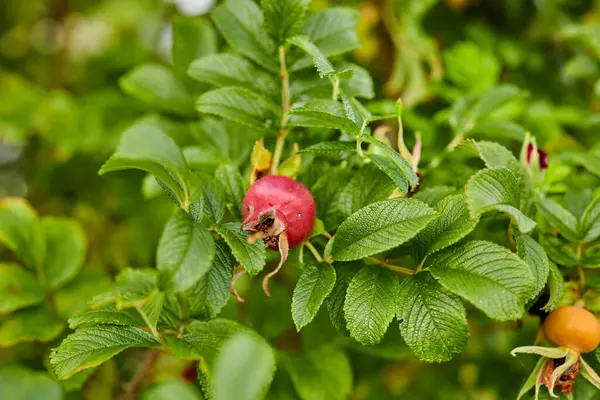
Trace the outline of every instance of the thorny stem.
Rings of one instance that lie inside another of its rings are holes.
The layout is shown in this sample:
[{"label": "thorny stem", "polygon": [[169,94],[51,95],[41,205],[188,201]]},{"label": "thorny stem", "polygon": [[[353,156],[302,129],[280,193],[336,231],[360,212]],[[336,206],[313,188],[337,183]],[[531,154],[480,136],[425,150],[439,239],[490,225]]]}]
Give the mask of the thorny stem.
[{"label": "thorny stem", "polygon": [[408,268],[402,267],[387,263],[387,262],[376,259],[378,258],[371,257],[367,257],[368,260],[388,269],[389,269],[395,272],[399,272],[405,274],[412,275],[416,273],[417,271]]},{"label": "thorny stem", "polygon": [[280,46],[279,49],[280,71],[280,75],[282,90],[282,111],[281,128],[277,138],[271,168],[271,174],[276,175],[281,158],[286,137],[288,133],[287,123],[288,121],[288,114],[290,107],[289,74],[286,67],[286,51],[284,46]]},{"label": "thorny stem", "polygon": [[319,263],[323,263],[324,261],[320,254],[319,253],[313,245],[308,241],[307,241],[305,242],[304,243],[305,247],[309,249],[309,250],[315,258]]},{"label": "thorny stem", "polygon": [[137,399],[143,383],[161,353],[160,349],[155,348],[148,350],[145,357],[140,364],[135,374],[130,381],[126,382],[123,386],[123,393],[119,396],[118,400],[132,400]]}]

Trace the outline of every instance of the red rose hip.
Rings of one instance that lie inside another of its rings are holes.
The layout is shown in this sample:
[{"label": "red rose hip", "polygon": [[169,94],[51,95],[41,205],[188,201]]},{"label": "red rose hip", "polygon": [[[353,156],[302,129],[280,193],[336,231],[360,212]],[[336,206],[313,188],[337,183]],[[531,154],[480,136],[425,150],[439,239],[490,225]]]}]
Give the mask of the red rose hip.
[{"label": "red rose hip", "polygon": [[243,202],[243,208],[244,224],[242,229],[257,232],[250,238],[263,238],[267,246],[272,249],[278,249],[282,257],[277,268],[263,279],[263,289],[269,295],[267,283],[270,277],[277,273],[287,258],[288,250],[295,247],[304,241],[312,231],[315,219],[316,211],[315,203],[308,189],[298,181],[287,177],[271,175],[257,180],[247,192]]}]

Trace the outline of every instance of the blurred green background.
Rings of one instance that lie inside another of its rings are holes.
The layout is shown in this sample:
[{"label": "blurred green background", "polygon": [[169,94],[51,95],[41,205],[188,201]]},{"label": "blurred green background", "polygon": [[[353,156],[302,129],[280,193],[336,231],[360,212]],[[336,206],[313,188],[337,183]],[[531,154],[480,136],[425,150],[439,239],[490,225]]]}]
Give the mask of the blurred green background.
[{"label": "blurred green background", "polygon": [[[0,5],[0,196],[25,196],[39,214],[73,217],[82,223],[89,242],[85,271],[97,275],[97,287],[85,291],[86,298],[106,287],[112,276],[125,267],[153,265],[157,240],[173,206],[164,196],[152,197],[142,172],[131,171],[99,177],[97,171],[114,149],[122,131],[139,118],[159,118],[170,127],[181,144],[190,139],[178,128],[179,116],[159,117],[151,106],[122,92],[118,80],[136,65],[149,61],[171,63],[171,21],[175,15],[204,19],[216,1],[186,0],[1,0]],[[556,193],[598,190],[600,169],[600,113],[600,0],[407,0],[339,1],[313,0],[313,11],[334,5],[352,6],[360,10],[358,33],[363,47],[352,54],[353,61],[365,66],[375,78],[376,99],[368,106],[387,110],[399,96],[406,103],[405,131],[422,131],[424,144],[423,165],[433,160],[452,138],[451,106],[463,95],[477,96],[500,82],[513,83],[530,95],[498,116],[514,124],[503,126],[503,135],[490,128],[481,136],[499,141],[517,152],[525,130],[531,132],[552,158],[560,161],[551,173],[562,180],[577,169],[585,172],[553,186]],[[471,340],[468,350],[453,361],[442,365],[428,365],[413,359],[396,330],[370,353],[349,344],[355,382],[354,399],[512,399],[536,359],[509,357],[510,348],[531,343],[538,325],[537,317],[527,317],[522,324],[492,322],[470,307]],[[295,277],[289,285],[279,284],[272,300],[251,291],[248,304],[242,311],[231,301],[225,314],[234,317],[241,315],[262,334],[285,347],[290,346],[287,333],[292,324],[288,306]],[[132,372],[127,357],[121,356],[96,373],[83,389],[69,393],[71,398],[110,399],[122,379]],[[48,349],[42,345],[25,344],[0,350],[0,365],[17,362],[35,369],[45,369],[39,355]],[[301,338],[308,343],[335,334],[322,312]],[[432,184],[462,183],[474,171],[441,171]],[[169,358],[159,363],[153,380],[169,382],[175,374]],[[578,381],[575,399],[592,399],[600,397],[583,379]],[[284,377],[276,381],[270,395],[274,399],[289,398]],[[176,393],[168,387],[149,387],[145,398],[160,399],[160,390]],[[224,46],[220,38],[210,36],[197,46]],[[86,301],[75,293],[66,302]],[[0,249],[0,258],[10,260],[12,256]]]}]

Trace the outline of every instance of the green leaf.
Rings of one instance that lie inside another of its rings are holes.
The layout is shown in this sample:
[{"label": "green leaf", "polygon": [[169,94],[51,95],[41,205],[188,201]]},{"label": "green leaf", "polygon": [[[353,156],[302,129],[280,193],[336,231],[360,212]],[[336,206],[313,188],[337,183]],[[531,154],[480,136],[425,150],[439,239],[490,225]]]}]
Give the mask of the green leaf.
[{"label": "green leaf", "polygon": [[206,19],[200,18],[187,18],[176,14],[173,18],[173,63],[176,69],[179,73],[184,74],[194,59],[210,54],[215,53],[218,49],[218,40],[217,35],[213,27]]},{"label": "green leaf", "polygon": [[313,62],[315,67],[319,73],[320,77],[336,75],[338,74],[332,64],[328,61],[326,57],[321,51],[315,44],[311,42],[309,37],[303,35],[299,35],[293,37],[288,40],[289,43],[299,47],[311,56],[313,57]]},{"label": "green leaf", "polygon": [[80,329],[70,335],[61,343],[59,347],[53,350],[50,356],[51,363],[59,379],[64,380],[85,369],[97,366],[128,348],[135,347],[155,347],[161,344],[156,338],[149,333],[136,327],[104,325]]},{"label": "green leaf", "polygon": [[347,118],[343,107],[339,102],[332,100],[316,99],[294,105],[289,112],[290,117],[289,122],[290,126],[338,129],[356,135],[360,132],[360,128],[351,120]]},{"label": "green leaf", "polygon": [[283,365],[289,374],[294,387],[301,400],[344,400],[349,396],[352,390],[352,370],[349,360],[343,352],[331,346],[325,346],[297,355],[291,355],[281,354]]},{"label": "green leaf", "polygon": [[344,188],[338,192],[334,198],[326,205],[326,221],[329,227],[336,227],[352,214],[368,204],[387,199],[394,190],[395,186],[388,176],[371,164],[367,164],[352,174]]},{"label": "green leaf", "polygon": [[261,7],[264,14],[265,22],[265,28],[272,39],[277,45],[281,45],[285,44],[286,39],[290,38],[298,33],[304,22],[307,10],[311,2],[310,0],[261,0]]},{"label": "green leaf", "polygon": [[251,334],[241,332],[236,334],[224,344],[215,362],[213,378],[213,384],[215,396],[215,400],[250,400],[263,399],[272,380],[276,367],[274,350],[264,341]]},{"label": "green leaf", "polygon": [[539,240],[549,258],[553,261],[562,266],[573,267],[577,266],[578,262],[577,255],[573,248],[568,247],[566,242],[551,234],[543,234],[545,235],[540,235]]},{"label": "green leaf", "polygon": [[336,274],[334,268],[329,264],[323,263],[318,265],[312,264],[306,265],[297,283],[293,293],[292,302],[292,315],[298,332],[305,326],[313,320],[320,308],[322,303],[332,290],[335,284],[336,278]]},{"label": "green leaf", "polygon": [[122,90],[127,94],[157,109],[188,117],[194,115],[193,106],[193,98],[183,85],[169,68],[160,64],[150,63],[137,66],[120,79],[119,83]]},{"label": "green leaf", "polygon": [[413,237],[431,221],[439,216],[436,212],[423,203],[415,200],[404,198],[394,198],[369,205],[352,214],[347,220],[343,222],[336,233],[332,251],[333,258],[338,261],[351,261],[373,255],[400,245]]},{"label": "green leaf", "polygon": [[20,365],[10,365],[5,365],[0,368],[0,398],[4,399],[19,400],[32,400],[36,399],[53,400],[63,400],[63,391],[60,384],[50,377],[46,372],[34,371]]},{"label": "green leaf", "polygon": [[229,206],[228,208],[233,215],[239,218],[242,218],[242,206],[246,191],[246,183],[237,168],[228,164],[221,164],[215,172],[215,178],[222,186],[224,188],[226,200]]},{"label": "green leaf", "polygon": [[[345,53],[361,47],[356,34],[356,27],[359,18],[359,14],[357,10],[349,8],[335,7],[331,7],[308,17],[301,30],[301,33],[310,37],[311,41],[317,46],[326,57],[329,57]],[[294,62],[290,67],[290,71],[295,71],[312,66],[312,57],[306,56]]]},{"label": "green leaf", "polygon": [[279,89],[272,75],[256,68],[250,62],[239,56],[227,53],[222,53],[208,55],[193,61],[189,67],[188,72],[189,76],[201,82],[213,85],[219,87],[236,86],[252,89],[258,93],[262,93],[271,96],[278,93]]},{"label": "green leaf", "polygon": [[520,198],[521,189],[519,184],[520,180],[516,174],[507,168],[494,168],[481,170],[469,179],[465,189],[465,192],[470,211],[471,218],[475,218],[484,213],[492,211],[498,211],[508,214],[516,224],[522,234],[530,231],[535,227],[536,223],[525,215],[520,209],[521,197]]},{"label": "green leaf", "polygon": [[313,197],[317,205],[317,215],[324,221],[326,229],[331,229],[337,227],[340,222],[335,214],[335,210],[332,206],[333,202],[338,198],[342,190],[344,190],[349,180],[354,176],[353,171],[342,166],[326,169],[310,190]]},{"label": "green leaf", "polygon": [[469,338],[469,329],[466,318],[466,311],[461,301],[458,297],[444,289],[429,273],[418,273],[403,280],[400,286],[398,317],[402,336],[416,357],[421,360],[429,362],[441,362],[450,360],[466,348]]},{"label": "green leaf", "polygon": [[501,71],[501,67],[494,54],[477,45],[475,42],[460,42],[443,52],[447,70],[446,73],[448,79],[458,86],[474,93],[478,93],[496,84],[498,78]]},{"label": "green leaf", "polygon": [[229,288],[229,284],[232,278],[235,261],[229,248],[223,243],[216,241],[215,246],[216,251],[214,260],[212,266],[206,275],[205,275],[190,289],[188,297],[189,305],[189,312],[192,317],[213,318],[217,315],[226,304],[230,297]]},{"label": "green leaf", "polygon": [[176,357],[183,359],[198,359],[203,358],[207,363],[206,368],[211,369],[214,362],[223,344],[231,337],[240,332],[249,333],[254,333],[251,329],[235,321],[224,319],[215,319],[207,321],[192,321],[188,327],[188,333],[179,338],[167,335],[165,338],[170,349]]},{"label": "green leaf", "polygon": [[142,327],[146,326],[146,323],[136,310],[129,308],[120,310],[114,306],[110,305],[95,309],[87,310],[74,316],[68,320],[69,328],[74,329],[86,326],[103,325],[103,324],[112,325],[126,325]]},{"label": "green leaf", "polygon": [[[353,71],[353,76],[348,79],[341,80],[341,88],[344,93],[349,96],[367,99],[373,99],[375,96],[374,84],[370,74],[366,69],[356,64],[350,63],[344,63],[344,64],[337,66],[337,70],[341,70],[343,71],[348,70]],[[371,121],[375,120],[372,116]],[[381,119],[387,119],[386,117]]]},{"label": "green leaf", "polygon": [[470,218],[469,213],[464,195],[453,195],[440,200],[433,208],[438,212],[440,216],[425,227],[414,239],[418,249],[417,259],[419,262],[424,258],[432,254],[456,243],[469,234],[476,227],[480,217]]},{"label": "green leaf", "polygon": [[418,183],[418,178],[415,172],[405,159],[396,151],[386,144],[371,136],[363,136],[364,140],[374,146],[377,152],[369,152],[366,156],[370,159],[384,172],[393,180],[401,191],[406,194],[409,190],[409,186],[413,188],[417,187]]},{"label": "green leaf", "polygon": [[586,244],[593,241],[600,237],[600,196],[594,199],[587,207],[581,219],[579,227],[579,232],[582,239]]},{"label": "green leaf", "polygon": [[215,256],[215,247],[213,238],[206,227],[194,221],[183,210],[177,210],[165,227],[160,239],[157,251],[157,269],[169,275],[169,286],[178,292],[182,292],[190,288],[210,270]]},{"label": "green leaf", "polygon": [[14,264],[0,263],[0,314],[5,314],[23,308],[38,304],[44,301],[45,297],[45,293],[37,279],[31,272],[21,267]]},{"label": "green leaf", "polygon": [[115,152],[111,157],[101,168],[99,172],[100,175],[110,172],[128,169],[140,169],[152,174],[163,183],[182,206],[188,205],[189,197],[185,182],[187,171],[187,165],[181,152],[173,140],[155,127],[148,125],[134,125],[125,131]]},{"label": "green leaf", "polygon": [[548,277],[550,266],[548,258],[542,246],[529,236],[523,235],[516,235],[516,242],[518,254],[530,267],[536,282],[535,290],[532,294],[532,298],[535,298],[544,288],[548,279]]},{"label": "green leaf", "polygon": [[433,207],[440,201],[444,198],[448,196],[457,192],[456,187],[444,186],[433,186],[433,187],[420,190],[411,197],[412,199],[419,200]]},{"label": "green leaf", "polygon": [[505,147],[495,142],[481,141],[471,141],[472,144],[479,157],[484,161],[487,168],[499,168],[504,167],[509,169],[518,174],[521,168],[521,165],[512,152]]},{"label": "green leaf", "polygon": [[239,263],[242,264],[250,276],[255,276],[263,269],[265,262],[266,251],[262,240],[258,240],[251,245],[247,242],[248,232],[242,232],[240,223],[228,222],[217,227],[218,234],[225,240],[231,249],[234,256]]},{"label": "green leaf", "polygon": [[364,265],[362,261],[357,262],[341,263],[334,263],[334,267],[336,272],[336,279],[335,284],[329,295],[325,301],[331,321],[333,325],[339,333],[347,334],[346,323],[344,315],[344,309],[347,289],[353,277]]},{"label": "green leaf", "polygon": [[506,104],[522,97],[524,93],[518,87],[511,85],[499,85],[492,88],[483,93],[471,108],[467,114],[470,120],[475,121],[486,116]]},{"label": "green leaf", "polygon": [[0,241],[15,253],[22,261],[26,266],[32,269],[37,269],[41,268],[45,255],[45,246],[42,228],[36,213],[24,199],[16,198],[6,198],[0,202]]},{"label": "green leaf", "polygon": [[201,112],[218,116],[247,126],[251,128],[266,132],[275,124],[279,124],[280,107],[262,95],[245,88],[237,87],[223,87],[206,92],[199,97],[196,103],[197,110]]},{"label": "green leaf", "polygon": [[537,208],[547,221],[555,228],[566,238],[571,242],[575,242],[579,241],[580,237],[578,233],[578,221],[572,213],[554,201],[548,198],[542,198],[537,203]]},{"label": "green leaf", "polygon": [[354,142],[336,141],[324,141],[310,146],[299,151],[299,153],[319,154],[341,153],[346,152],[353,152],[356,150],[356,146]]},{"label": "green leaf", "polygon": [[469,132],[470,136],[482,137],[496,139],[511,139],[520,142],[524,141],[526,134],[526,130],[520,125],[510,121],[500,120],[484,120],[482,121],[478,121],[475,125]]},{"label": "green leaf", "polygon": [[548,302],[542,309],[548,312],[552,311],[558,307],[562,299],[564,292],[564,279],[562,274],[556,264],[549,262],[549,271],[547,284],[550,295]]},{"label": "green leaf", "polygon": [[92,304],[94,308],[102,307],[108,304],[114,303],[118,310],[133,307],[137,310],[140,316],[149,328],[155,333],[158,321],[160,317],[165,298],[164,293],[158,290],[156,271],[149,269],[144,270],[140,269],[123,269],[117,277],[112,289],[108,292],[94,297]]},{"label": "green leaf", "polygon": [[46,240],[46,254],[43,267],[44,277],[51,288],[57,288],[63,286],[74,278],[79,272],[82,266],[85,256],[87,246],[87,242],[83,230],[79,224],[73,220],[58,218],[53,218],[47,217],[42,219],[41,224]]},{"label": "green leaf", "polygon": [[187,383],[175,378],[170,378],[172,379],[162,380],[151,385],[140,394],[139,400],[167,400],[171,399],[186,400],[201,400],[203,398],[198,388],[194,384]]},{"label": "green leaf", "polygon": [[364,266],[351,280],[347,290],[344,308],[345,317],[351,337],[363,345],[373,345],[378,343],[386,332],[388,327],[394,316],[398,302],[398,292],[399,286],[397,276],[391,271],[382,267],[372,266]]},{"label": "green leaf", "polygon": [[0,327],[0,347],[9,347],[19,343],[38,342],[48,342],[54,339],[62,333],[65,328],[65,324],[54,312],[50,310],[44,305],[36,307],[18,311],[11,315],[11,318],[5,321]]},{"label": "green leaf", "polygon": [[251,59],[261,66],[273,72],[279,71],[274,54],[275,50],[274,44],[267,35],[264,25],[264,18],[262,13],[258,6],[253,2],[249,0],[226,0],[222,4],[215,8],[211,14],[212,19],[227,42],[232,48],[241,54]]},{"label": "green leaf", "polygon": [[524,306],[535,290],[535,280],[529,266],[507,248],[485,241],[470,241],[465,243],[449,248],[435,255],[430,266],[430,271],[440,284],[452,292],[466,299],[493,319],[498,320],[514,320],[520,318],[524,312]]},{"label": "green leaf", "polygon": [[211,177],[198,176],[197,181],[200,185],[202,194],[204,198],[204,214],[208,216],[211,222],[216,223],[220,222],[224,215],[225,211],[225,194],[222,187],[221,182],[218,182]]}]

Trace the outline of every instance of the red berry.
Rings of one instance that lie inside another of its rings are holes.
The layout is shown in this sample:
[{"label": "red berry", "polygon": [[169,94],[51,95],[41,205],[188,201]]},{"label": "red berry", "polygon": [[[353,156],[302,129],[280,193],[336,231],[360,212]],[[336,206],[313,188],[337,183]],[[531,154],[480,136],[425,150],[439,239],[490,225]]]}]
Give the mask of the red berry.
[{"label": "red berry", "polygon": [[[243,215],[247,226],[265,216],[270,217],[272,213],[283,226],[286,233],[290,248],[293,248],[305,240],[313,229],[316,212],[315,202],[307,188],[299,182],[290,178],[282,176],[269,175],[257,180],[248,191],[243,202]],[[255,223],[256,230],[266,233],[266,241],[270,248],[277,249],[277,242],[269,239],[268,230],[269,226],[259,226]],[[266,225],[276,222],[266,218]]]},{"label": "red berry", "polygon": [[243,208],[244,224],[241,229],[253,231],[257,233],[249,237],[249,242],[259,237],[264,239],[266,245],[272,249],[278,249],[281,256],[279,264],[274,271],[266,275],[263,281],[263,289],[268,296],[268,281],[270,277],[276,274],[287,259],[289,248],[293,248],[307,239],[313,228],[316,214],[316,206],[314,200],[306,187],[300,183],[290,178],[282,176],[269,175],[258,180],[250,187],[243,201]]}]

